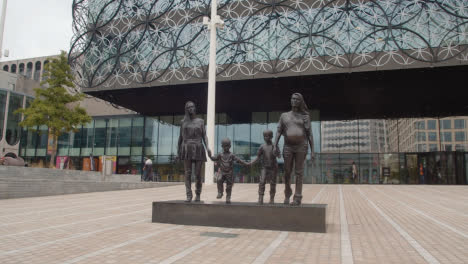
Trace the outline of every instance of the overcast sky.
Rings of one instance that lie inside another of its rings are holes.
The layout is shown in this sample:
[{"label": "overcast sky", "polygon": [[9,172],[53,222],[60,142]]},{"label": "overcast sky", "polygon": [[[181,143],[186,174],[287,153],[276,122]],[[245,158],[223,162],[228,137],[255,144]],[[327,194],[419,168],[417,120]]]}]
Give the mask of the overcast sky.
[{"label": "overcast sky", "polygon": [[[44,56],[59,54],[61,50],[69,51],[72,34],[72,4],[73,0],[8,0],[3,42],[3,50],[8,49],[11,55],[8,58],[2,57],[0,61],[5,61]],[[0,0],[0,6],[1,6],[4,0]]]}]

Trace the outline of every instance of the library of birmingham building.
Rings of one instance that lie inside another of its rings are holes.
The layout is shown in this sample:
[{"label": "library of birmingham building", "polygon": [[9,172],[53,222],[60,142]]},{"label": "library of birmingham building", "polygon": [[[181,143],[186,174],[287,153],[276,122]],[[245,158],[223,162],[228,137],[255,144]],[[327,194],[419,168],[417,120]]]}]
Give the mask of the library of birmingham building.
[{"label": "library of birmingham building", "polygon": [[[373,184],[386,183],[399,184],[468,184],[468,101],[466,97],[468,64],[468,2],[464,0],[391,0],[374,1],[362,0],[223,0],[218,3],[218,14],[224,22],[224,27],[217,30],[217,71],[215,152],[221,151],[220,140],[228,136],[233,142],[231,150],[245,160],[252,160],[263,141],[262,132],[268,128],[275,132],[280,113],[290,110],[290,97],[295,91],[302,94],[310,110],[317,159],[315,167],[308,158],[304,182],[310,183],[351,183],[353,161],[359,170],[357,182]],[[74,0],[73,8],[75,34],[69,58],[83,92],[135,111],[140,114],[132,117],[95,117],[93,122],[76,133],[66,136],[60,145],[61,154],[73,157],[109,155],[117,157],[117,167],[139,171],[143,156],[150,156],[161,180],[183,180],[182,166],[173,162],[186,100],[195,102],[199,114],[204,118],[206,113],[209,48],[209,32],[203,22],[203,16],[210,16],[210,0]],[[259,167],[246,168],[239,166],[235,168],[236,182],[256,182],[260,173]]]}]

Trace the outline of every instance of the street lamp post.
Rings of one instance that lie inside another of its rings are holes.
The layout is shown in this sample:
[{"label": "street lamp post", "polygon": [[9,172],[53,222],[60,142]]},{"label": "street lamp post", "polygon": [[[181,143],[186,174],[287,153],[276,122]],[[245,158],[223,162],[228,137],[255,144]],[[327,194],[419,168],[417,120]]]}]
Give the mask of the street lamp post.
[{"label": "street lamp post", "polygon": [[[8,0],[3,0],[2,11],[0,21],[0,58],[2,57],[3,51],[2,52],[3,46],[2,44],[3,42],[4,27],[6,15],[7,1]],[[6,56],[8,56],[7,54]]]},{"label": "street lamp post", "polygon": [[[211,20],[207,17],[203,17],[203,24],[207,25],[207,26],[210,31],[210,46],[209,61],[208,84],[207,116],[207,136],[209,140],[209,146],[208,146],[211,151],[214,151],[215,129],[215,115],[216,81],[216,42],[217,44],[216,35],[216,27],[223,28],[224,23],[217,14],[217,0],[212,0],[211,5]],[[205,165],[205,185],[209,185],[213,184],[214,165],[212,161],[208,161]]]}]

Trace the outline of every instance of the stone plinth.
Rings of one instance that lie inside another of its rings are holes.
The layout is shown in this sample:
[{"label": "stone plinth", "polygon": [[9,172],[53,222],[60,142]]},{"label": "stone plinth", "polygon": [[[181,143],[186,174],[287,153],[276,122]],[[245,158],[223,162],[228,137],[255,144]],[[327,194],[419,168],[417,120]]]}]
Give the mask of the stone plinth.
[{"label": "stone plinth", "polygon": [[310,232],[326,232],[326,204],[304,204],[298,207],[280,204],[268,205],[270,204],[259,205],[255,203],[235,202],[228,204],[221,202],[212,202],[186,203],[183,201],[161,201],[159,202],[153,202],[152,218],[152,222],[186,225],[215,226],[215,227],[238,228],[287,231]]}]

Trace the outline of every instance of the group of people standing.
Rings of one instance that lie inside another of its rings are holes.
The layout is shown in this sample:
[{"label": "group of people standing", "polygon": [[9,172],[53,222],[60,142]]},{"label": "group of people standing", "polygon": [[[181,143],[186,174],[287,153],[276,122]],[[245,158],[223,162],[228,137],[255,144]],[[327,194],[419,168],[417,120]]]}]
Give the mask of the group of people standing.
[{"label": "group of people standing", "polygon": [[[218,198],[223,197],[223,182],[226,182],[226,203],[230,203],[232,187],[234,181],[232,168],[235,162],[245,165],[250,165],[261,160],[262,168],[259,187],[259,204],[263,203],[265,184],[270,182],[270,203],[274,203],[274,198],[276,190],[276,182],[278,167],[276,159],[280,154],[278,145],[280,138],[284,136],[284,145],[283,152],[285,175],[284,173],[285,190],[284,204],[290,204],[294,206],[300,205],[302,201],[302,189],[305,159],[306,159],[309,145],[311,149],[311,160],[314,161],[315,157],[313,151],[313,138],[311,130],[309,111],[301,94],[295,92],[291,97],[291,111],[283,113],[280,118],[274,143],[272,141],[273,131],[264,131],[264,137],[265,143],[259,148],[257,158],[249,164],[230,153],[231,141],[227,138],[222,141],[223,152],[213,157],[211,151],[208,147],[208,140],[206,134],[204,120],[196,117],[196,111],[195,104],[190,101],[185,104],[185,115],[181,125],[178,143],[178,158],[184,163],[186,194],[186,202],[191,202],[193,198],[191,183],[192,169],[195,175],[195,201],[199,202],[202,189],[201,167],[206,160],[205,148],[210,158],[218,163],[222,173],[218,179]],[[290,202],[292,194],[291,183],[291,176],[293,168],[296,176],[294,199]]]}]

